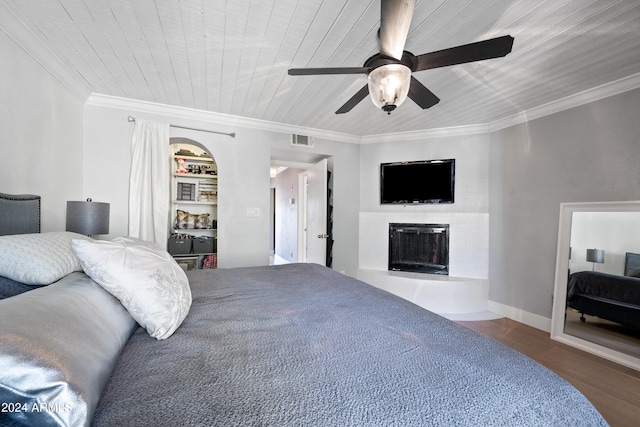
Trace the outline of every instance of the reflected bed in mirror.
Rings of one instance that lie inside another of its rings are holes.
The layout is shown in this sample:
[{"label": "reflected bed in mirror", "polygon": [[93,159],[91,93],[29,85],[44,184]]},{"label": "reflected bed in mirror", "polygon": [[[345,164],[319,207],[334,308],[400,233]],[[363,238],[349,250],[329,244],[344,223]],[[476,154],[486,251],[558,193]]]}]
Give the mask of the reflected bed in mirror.
[{"label": "reflected bed in mirror", "polygon": [[640,226],[640,202],[572,203],[561,204],[551,338],[557,340],[640,371],[640,277]]}]

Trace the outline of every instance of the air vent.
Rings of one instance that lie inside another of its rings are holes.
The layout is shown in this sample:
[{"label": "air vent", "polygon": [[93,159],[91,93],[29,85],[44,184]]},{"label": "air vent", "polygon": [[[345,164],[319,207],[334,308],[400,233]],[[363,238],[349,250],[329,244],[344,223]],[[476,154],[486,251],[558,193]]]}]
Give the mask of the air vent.
[{"label": "air vent", "polygon": [[291,143],[292,146],[304,147],[308,147],[309,148],[313,147],[313,140],[311,137],[304,135],[292,134]]}]

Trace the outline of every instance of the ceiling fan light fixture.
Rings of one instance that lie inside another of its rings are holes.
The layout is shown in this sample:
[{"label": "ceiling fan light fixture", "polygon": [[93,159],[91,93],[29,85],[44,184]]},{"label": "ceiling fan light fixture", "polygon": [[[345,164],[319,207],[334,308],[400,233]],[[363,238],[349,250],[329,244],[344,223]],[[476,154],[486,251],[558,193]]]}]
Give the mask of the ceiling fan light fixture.
[{"label": "ceiling fan light fixture", "polygon": [[368,86],[372,101],[376,106],[389,114],[406,100],[409,90],[411,79],[411,69],[403,64],[386,64],[372,70],[368,75]]},{"label": "ceiling fan light fixture", "polygon": [[411,73],[507,56],[511,52],[514,40],[513,36],[507,35],[418,55],[417,56],[404,49],[413,15],[415,0],[382,0],[380,3],[379,52],[368,58],[362,67],[336,67],[289,69],[288,75],[368,74],[368,82],[340,107],[334,114],[343,114],[350,111],[369,95],[376,106],[389,114],[399,106],[409,97],[419,108],[428,109],[439,103],[440,99],[417,79]]}]

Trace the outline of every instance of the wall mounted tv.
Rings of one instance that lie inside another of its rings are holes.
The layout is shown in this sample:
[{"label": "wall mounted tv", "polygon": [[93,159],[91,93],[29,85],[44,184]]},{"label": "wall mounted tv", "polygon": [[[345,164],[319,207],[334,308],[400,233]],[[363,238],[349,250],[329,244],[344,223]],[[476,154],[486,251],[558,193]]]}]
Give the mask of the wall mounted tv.
[{"label": "wall mounted tv", "polygon": [[445,160],[433,160],[387,163],[382,163],[380,169],[380,186],[381,204],[437,204],[454,203],[455,175],[455,159],[447,159]]}]

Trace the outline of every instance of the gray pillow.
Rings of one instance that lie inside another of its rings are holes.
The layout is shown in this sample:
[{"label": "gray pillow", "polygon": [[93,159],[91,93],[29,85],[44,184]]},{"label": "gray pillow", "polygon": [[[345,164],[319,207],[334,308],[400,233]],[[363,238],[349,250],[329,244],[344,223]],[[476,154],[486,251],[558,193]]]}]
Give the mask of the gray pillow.
[{"label": "gray pillow", "polygon": [[13,406],[7,415],[27,425],[53,425],[74,426],[89,425],[99,398],[123,347],[137,325],[134,320],[117,300],[83,273],[77,272],[68,275],[56,283],[0,301],[0,402],[10,402]]}]

